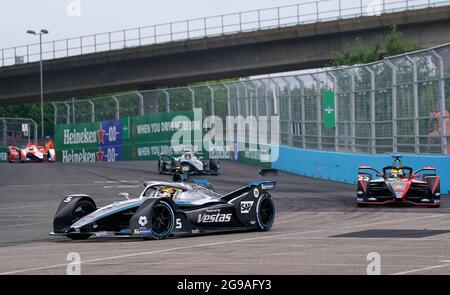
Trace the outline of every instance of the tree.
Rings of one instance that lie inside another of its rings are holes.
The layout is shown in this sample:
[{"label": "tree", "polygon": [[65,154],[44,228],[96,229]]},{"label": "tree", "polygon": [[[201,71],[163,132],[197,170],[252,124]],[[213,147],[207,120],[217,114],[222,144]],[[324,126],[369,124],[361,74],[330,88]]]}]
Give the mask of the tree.
[{"label": "tree", "polygon": [[[334,53],[331,65],[335,67],[347,65],[348,66],[359,64],[371,63],[382,59],[386,57],[392,56],[421,49],[417,45],[405,42],[402,40],[403,34],[398,29],[396,25],[392,25],[390,32],[385,38],[378,37],[375,43],[372,47],[367,46],[363,41],[361,37],[358,37],[353,44],[345,44],[341,53]],[[380,48],[385,48],[383,53]],[[383,45],[380,45],[382,41]]]}]

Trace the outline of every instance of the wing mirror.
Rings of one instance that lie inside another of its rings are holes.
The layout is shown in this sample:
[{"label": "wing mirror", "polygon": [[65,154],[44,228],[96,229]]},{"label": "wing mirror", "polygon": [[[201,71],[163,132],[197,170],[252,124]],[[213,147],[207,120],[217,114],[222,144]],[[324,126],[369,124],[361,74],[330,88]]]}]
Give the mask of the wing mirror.
[{"label": "wing mirror", "polygon": [[384,177],[384,174],[382,173],[377,173],[376,176],[380,177]]},{"label": "wing mirror", "polygon": [[129,193],[122,192],[118,194],[118,195],[127,199],[128,201],[129,199]]}]

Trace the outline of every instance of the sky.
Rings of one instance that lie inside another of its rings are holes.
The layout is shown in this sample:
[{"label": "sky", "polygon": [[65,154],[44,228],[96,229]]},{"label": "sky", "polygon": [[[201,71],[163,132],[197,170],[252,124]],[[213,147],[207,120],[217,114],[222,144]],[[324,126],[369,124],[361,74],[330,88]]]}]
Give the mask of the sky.
[{"label": "sky", "polygon": [[201,17],[210,16],[249,10],[295,4],[303,1],[299,0],[229,0],[225,1],[211,0],[166,0],[162,1],[148,0],[13,0],[0,0],[2,2],[0,6],[0,48],[5,48],[23,45],[36,42],[36,37],[24,33],[29,29],[38,30],[44,28],[50,31],[49,35],[45,36],[46,40],[55,40],[78,36],[144,26]]}]

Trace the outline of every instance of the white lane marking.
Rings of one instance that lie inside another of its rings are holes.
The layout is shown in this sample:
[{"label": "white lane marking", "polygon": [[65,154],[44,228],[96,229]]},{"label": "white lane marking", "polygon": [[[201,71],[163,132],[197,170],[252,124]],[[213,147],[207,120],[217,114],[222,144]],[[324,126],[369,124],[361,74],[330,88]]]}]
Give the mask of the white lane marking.
[{"label": "white lane marking", "polygon": [[22,206],[10,207],[6,207],[0,208],[0,210],[6,210],[17,209],[30,208],[47,207],[49,206],[47,205],[33,205],[28,206]]},{"label": "white lane marking", "polygon": [[17,227],[33,225],[44,224],[49,224],[53,222],[37,222],[21,224],[16,224],[10,225],[0,226],[0,228],[4,228]]},{"label": "white lane marking", "polygon": [[94,181],[95,184],[105,184],[122,183],[138,183],[142,181],[134,180],[116,180],[114,181]]},{"label": "white lane marking", "polygon": [[[320,230],[314,230],[312,231],[307,231],[288,234],[275,235],[258,237],[219,242],[187,246],[171,248],[151,251],[120,255],[88,260],[79,262],[82,264],[111,260],[132,257],[161,253],[175,251],[190,249],[207,247],[228,244],[258,240],[266,239],[270,239],[277,238],[281,236],[290,236],[294,235],[305,234],[313,232],[322,231]],[[48,269],[67,266],[69,263],[65,263],[61,264],[58,264],[47,266],[31,268],[0,273],[0,275],[4,275],[20,273],[32,271]]]},{"label": "white lane marking", "polygon": [[118,185],[116,186],[103,186],[104,189],[121,188],[137,188],[142,186],[138,185]]},{"label": "white lane marking", "polygon": [[416,269],[400,272],[398,272],[391,275],[403,275],[415,273],[425,271],[441,268],[447,267],[450,266],[450,263],[446,263],[446,264],[437,265],[423,268]]},{"label": "white lane marking", "polygon": [[[178,247],[166,249],[145,252],[141,252],[108,257],[82,261],[79,263],[89,263],[125,258],[146,255],[182,250],[198,248],[221,245],[228,244],[251,241],[257,240],[278,238],[282,237],[286,237],[316,232],[322,232],[326,230],[320,229],[319,230],[315,230],[293,233],[289,234],[285,234],[266,236],[251,238],[220,242],[203,244],[190,246]],[[58,264],[54,265],[31,268],[0,273],[0,275],[4,275],[20,273],[38,270],[41,270],[67,266],[68,262],[63,264]],[[348,228],[363,226],[370,226],[376,224],[386,224],[411,220],[413,220],[443,216],[442,215],[432,215],[421,217],[405,219],[386,221],[388,222],[371,223],[352,226],[349,226],[345,228]]]}]

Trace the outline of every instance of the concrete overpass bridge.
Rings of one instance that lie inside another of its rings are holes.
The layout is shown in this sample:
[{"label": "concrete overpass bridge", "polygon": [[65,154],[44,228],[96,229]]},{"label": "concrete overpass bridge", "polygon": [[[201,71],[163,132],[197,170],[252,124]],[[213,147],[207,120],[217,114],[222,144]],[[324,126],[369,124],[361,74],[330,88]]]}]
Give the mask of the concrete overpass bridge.
[{"label": "concrete overpass bridge", "polygon": [[[230,15],[181,22],[63,40],[47,42],[44,53],[45,100],[58,100],[77,96],[187,84],[202,81],[322,67],[329,63],[334,52],[341,50],[344,44],[349,43],[360,37],[370,46],[375,43],[378,36],[387,34],[391,26],[396,24],[404,35],[405,41],[417,44],[425,48],[450,42],[450,1],[441,1],[437,4],[431,1],[424,5],[410,6],[418,0],[396,1],[397,7],[389,7],[389,1],[380,1],[385,6],[375,7],[370,16],[362,5],[343,9],[341,1],[330,0],[339,4],[339,9],[324,12],[319,5],[322,1],[313,2],[301,5],[313,5],[316,9],[306,14],[301,13],[304,9],[300,5],[272,8],[277,17],[264,18],[264,10],[239,13],[233,28],[226,20]],[[1,51],[0,64],[0,105],[39,101],[39,64],[35,58],[39,56],[33,48],[35,44]],[[123,39],[113,38],[119,33]],[[250,21],[247,14],[253,14]],[[13,50],[13,56],[6,55]],[[182,25],[184,29],[175,29]]]}]

